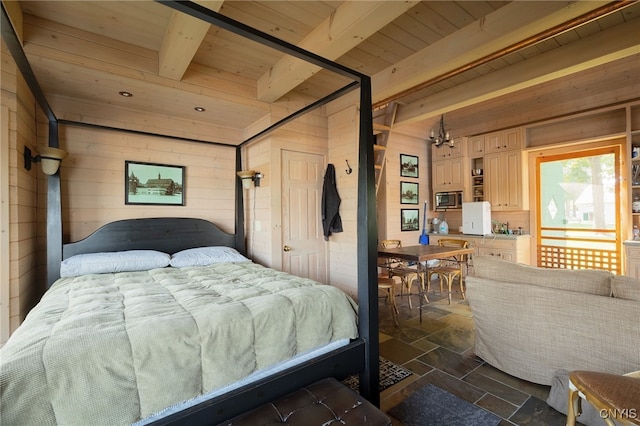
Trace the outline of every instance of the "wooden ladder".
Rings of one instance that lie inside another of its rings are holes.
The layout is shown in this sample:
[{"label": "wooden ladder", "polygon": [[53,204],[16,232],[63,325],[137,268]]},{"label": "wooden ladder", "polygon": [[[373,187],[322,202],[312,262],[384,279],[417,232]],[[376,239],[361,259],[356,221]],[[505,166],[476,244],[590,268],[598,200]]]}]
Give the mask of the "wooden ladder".
[{"label": "wooden ladder", "polygon": [[374,147],[374,162],[376,185],[376,194],[377,196],[382,176],[384,172],[386,151],[390,133],[394,124],[397,108],[396,102],[392,102],[373,111],[373,126],[375,142]]}]

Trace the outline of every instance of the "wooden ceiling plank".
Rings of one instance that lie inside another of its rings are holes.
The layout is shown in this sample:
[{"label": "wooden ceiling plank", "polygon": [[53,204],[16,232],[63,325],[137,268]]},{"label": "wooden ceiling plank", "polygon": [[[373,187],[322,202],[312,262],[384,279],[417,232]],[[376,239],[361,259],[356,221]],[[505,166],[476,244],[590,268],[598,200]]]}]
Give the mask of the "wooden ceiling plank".
[{"label": "wooden ceiling plank", "polygon": [[372,77],[372,90],[375,103],[412,88],[424,82],[437,77],[516,43],[527,37],[536,35],[547,29],[568,21],[607,4],[607,2],[595,1],[582,1],[567,5],[563,2],[514,2],[469,25],[376,74]]},{"label": "wooden ceiling plank", "polygon": [[36,14],[42,18],[59,22],[68,26],[98,34],[113,40],[128,41],[137,45],[158,52],[163,32],[169,17],[170,9],[156,2],[146,1],[76,1],[72,2],[50,1],[20,1],[26,14]]},{"label": "wooden ceiling plank", "polygon": [[[137,109],[130,109],[95,101],[91,101],[54,95],[49,98],[53,108],[65,112],[58,118],[74,121],[123,129],[127,129],[171,136],[231,144],[236,145],[244,139],[242,133],[230,123],[226,126],[213,124],[209,121],[199,121],[177,117],[173,115],[159,115]],[[140,118],[132,124],[131,117],[136,116]]]},{"label": "wooden ceiling plank", "polygon": [[[95,44],[92,50],[86,51],[86,56],[91,56],[102,53],[94,51],[97,49],[107,51],[111,55],[129,55],[127,61],[136,56],[146,59],[150,59],[156,62],[154,69],[157,69],[157,51],[138,46],[133,44],[113,39],[81,29],[70,27],[64,24],[30,15],[25,15],[25,48],[32,43],[40,44],[44,46],[57,46],[58,50],[69,51],[76,51],[82,42],[86,42]],[[64,39],[65,43],[56,42],[58,38]]]},{"label": "wooden ceiling plank", "polygon": [[[157,75],[157,59],[147,50],[143,56],[135,54],[143,48],[135,47],[132,53],[124,42],[117,42],[115,47],[110,47],[112,40],[93,34],[91,38],[76,35],[72,36],[58,30],[58,24],[40,19],[39,24],[50,23],[52,27],[42,27],[27,38],[29,42],[25,45],[25,53],[33,65],[45,59],[54,61],[52,66],[63,71],[63,75],[70,75],[64,70],[73,66],[82,66],[94,71],[111,73],[121,82],[116,86],[126,91],[128,85],[138,82],[155,85],[159,87],[164,86],[218,99],[226,103],[233,103],[247,107],[268,111],[268,105],[255,99],[255,83],[248,89],[236,90],[238,85],[247,86],[248,79],[239,76],[209,69],[207,74],[207,67],[197,67],[198,73],[208,75],[206,87],[168,79]],[[25,30],[29,33],[30,22],[26,22]],[[90,75],[85,83],[91,85]],[[43,71],[47,72],[48,68],[43,66]],[[47,30],[43,33],[43,28]]]},{"label": "wooden ceiling plank", "polygon": [[399,107],[396,119],[397,125],[412,123],[524,89],[578,72],[633,55],[640,54],[640,40],[637,36],[637,22],[631,21],[577,41],[569,45],[563,46],[512,66],[500,70],[404,106]]},{"label": "wooden ceiling plank", "polygon": [[[162,40],[161,46],[158,54],[159,60],[159,75],[168,78],[175,80],[181,80],[184,74],[205,37],[211,25],[209,23],[174,10],[172,12]],[[216,12],[222,7],[222,1],[207,1],[200,4]]]},{"label": "wooden ceiling plank", "polygon": [[503,7],[507,2],[503,2],[498,6],[492,6],[491,2],[477,1],[464,1],[459,3],[459,5],[477,20],[483,17],[492,12],[499,7]]},{"label": "wooden ceiling plank", "polygon": [[[299,43],[298,46],[313,52],[330,60],[335,60],[359,44],[380,29],[408,10],[418,2],[414,1],[396,2],[382,1],[374,2],[345,2],[328,18]],[[269,102],[273,102],[319,71],[320,68],[305,61],[288,56],[283,58],[258,80],[258,99]]]},{"label": "wooden ceiling plank", "polygon": [[24,15],[20,3],[16,1],[7,1],[3,3],[8,17],[21,44],[24,44],[23,32],[24,20]]}]

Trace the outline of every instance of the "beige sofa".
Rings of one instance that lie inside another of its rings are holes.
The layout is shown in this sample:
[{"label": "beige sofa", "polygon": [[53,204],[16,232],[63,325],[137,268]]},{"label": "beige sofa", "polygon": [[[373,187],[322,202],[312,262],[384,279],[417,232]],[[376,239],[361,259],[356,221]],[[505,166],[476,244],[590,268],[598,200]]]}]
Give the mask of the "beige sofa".
[{"label": "beige sofa", "polygon": [[476,329],[475,354],[491,365],[511,375],[540,384],[551,385],[556,370],[591,370],[620,374],[640,370],[640,281],[624,276],[615,276],[607,271],[546,269],[501,260],[491,257],[476,256],[473,260],[474,268],[466,278],[466,295],[473,314]]}]

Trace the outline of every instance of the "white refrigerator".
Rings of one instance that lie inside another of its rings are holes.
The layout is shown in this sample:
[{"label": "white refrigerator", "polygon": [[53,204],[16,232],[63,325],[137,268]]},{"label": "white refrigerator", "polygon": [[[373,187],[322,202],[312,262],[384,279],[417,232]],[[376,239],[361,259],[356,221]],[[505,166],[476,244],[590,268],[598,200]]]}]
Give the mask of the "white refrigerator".
[{"label": "white refrigerator", "polygon": [[488,235],[492,233],[491,216],[491,204],[487,201],[480,202],[462,202],[462,233],[472,235]]}]

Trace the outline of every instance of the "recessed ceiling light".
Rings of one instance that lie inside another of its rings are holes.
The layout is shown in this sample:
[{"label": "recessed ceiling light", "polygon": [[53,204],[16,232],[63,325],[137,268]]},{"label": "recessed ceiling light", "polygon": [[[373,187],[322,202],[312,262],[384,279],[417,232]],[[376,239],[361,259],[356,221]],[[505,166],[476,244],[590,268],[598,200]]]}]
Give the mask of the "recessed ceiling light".
[{"label": "recessed ceiling light", "polygon": [[198,106],[198,107],[193,108],[198,112],[203,112],[207,110],[203,107]]},{"label": "recessed ceiling light", "polygon": [[133,95],[132,93],[125,91],[120,91],[119,94],[124,97],[132,97]]}]

